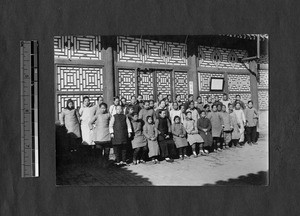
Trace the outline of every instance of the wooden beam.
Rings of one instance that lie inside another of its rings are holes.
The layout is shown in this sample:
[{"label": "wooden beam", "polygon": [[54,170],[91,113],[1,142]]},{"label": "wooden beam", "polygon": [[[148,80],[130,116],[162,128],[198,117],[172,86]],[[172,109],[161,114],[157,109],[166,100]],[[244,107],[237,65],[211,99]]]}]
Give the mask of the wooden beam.
[{"label": "wooden beam", "polygon": [[254,72],[255,74],[251,73],[250,74],[250,88],[252,97],[253,105],[257,110],[259,109],[258,98],[258,94],[257,77],[254,75],[257,74],[258,74],[257,68],[257,64],[256,61],[251,61],[249,64],[249,66],[250,70]]},{"label": "wooden beam", "polygon": [[229,93],[228,80],[228,72],[225,72],[224,75],[224,88],[223,92],[227,94]]},{"label": "wooden beam", "polygon": [[107,46],[104,52],[105,54],[105,64],[104,69],[105,67],[104,74],[105,72],[103,79],[103,92],[104,100],[108,105],[109,106],[111,105],[113,101],[115,85],[114,82],[114,65],[113,50],[111,46]]},{"label": "wooden beam", "polygon": [[235,69],[219,68],[215,68],[211,67],[213,68],[203,67],[199,67],[196,69],[200,72],[218,73],[229,72],[227,73],[232,73],[249,74],[250,72],[246,69]]},{"label": "wooden beam", "polygon": [[65,91],[56,91],[56,95],[98,95],[103,94],[103,91],[67,91],[69,92]]},{"label": "wooden beam", "polygon": [[66,65],[70,66],[71,65],[76,65],[76,66],[80,65],[81,67],[88,66],[103,66],[105,64],[104,60],[96,60],[80,59],[63,59],[55,58],[54,62],[55,64]]},{"label": "wooden beam", "polygon": [[[197,71],[198,65],[198,46],[194,38],[191,38],[188,42],[187,46],[188,62],[189,67],[188,72],[188,89],[189,89],[190,89],[190,82],[194,83],[193,84],[193,91],[194,99],[195,101],[199,93],[198,76],[198,69]],[[190,95],[190,91],[188,90],[188,91]]]},{"label": "wooden beam", "polygon": [[156,69],[160,69],[173,70],[173,69],[177,71],[178,70],[187,71],[189,68],[189,66],[172,65],[158,64],[150,64],[142,63],[124,62],[116,62],[116,66],[118,67],[129,68],[136,69],[134,68],[139,68],[143,69],[147,68]]}]

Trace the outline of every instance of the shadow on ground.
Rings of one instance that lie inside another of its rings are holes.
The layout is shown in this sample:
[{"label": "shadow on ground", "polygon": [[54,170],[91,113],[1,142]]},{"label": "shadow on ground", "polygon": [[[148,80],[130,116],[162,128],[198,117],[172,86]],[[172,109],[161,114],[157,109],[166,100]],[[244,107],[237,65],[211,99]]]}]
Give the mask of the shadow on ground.
[{"label": "shadow on ground", "polygon": [[65,128],[56,124],[56,185],[70,185],[93,186],[143,186],[152,185],[152,183],[147,179],[123,167],[117,167],[112,161],[108,161],[97,155],[95,155],[95,151],[89,146],[80,145],[81,139],[73,139],[72,135],[68,134]]},{"label": "shadow on ground", "polygon": [[228,186],[248,185],[255,185],[268,186],[269,181],[267,180],[269,179],[268,172],[264,171],[261,171],[257,173],[256,174],[252,173],[245,175],[240,176],[237,178],[233,179],[229,179],[226,181],[217,181],[216,183],[212,184],[206,184],[202,186]]},{"label": "shadow on ground", "polygon": [[83,163],[74,163],[66,165],[61,165],[57,167],[56,180],[56,185],[67,185],[90,186],[149,186],[153,184],[147,179],[123,167],[117,167],[112,164],[106,164],[100,161],[90,161]]}]

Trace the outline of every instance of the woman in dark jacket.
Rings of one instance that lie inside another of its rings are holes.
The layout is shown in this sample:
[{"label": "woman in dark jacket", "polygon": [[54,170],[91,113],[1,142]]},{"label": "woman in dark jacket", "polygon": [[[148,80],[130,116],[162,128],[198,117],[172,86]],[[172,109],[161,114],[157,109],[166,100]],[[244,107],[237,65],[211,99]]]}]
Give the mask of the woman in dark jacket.
[{"label": "woman in dark jacket", "polygon": [[[200,117],[197,122],[197,128],[201,137],[203,138],[204,142],[204,147],[211,147],[212,145],[212,141],[213,141],[211,132],[212,126],[210,121],[206,116],[205,110],[200,112]],[[203,151],[206,153],[207,153],[207,151]]]}]

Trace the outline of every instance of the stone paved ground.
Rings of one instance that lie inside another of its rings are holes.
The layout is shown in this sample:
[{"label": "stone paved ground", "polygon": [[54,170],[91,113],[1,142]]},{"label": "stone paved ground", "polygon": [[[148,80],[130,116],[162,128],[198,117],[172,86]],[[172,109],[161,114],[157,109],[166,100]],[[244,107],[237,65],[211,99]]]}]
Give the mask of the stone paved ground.
[{"label": "stone paved ground", "polygon": [[[214,184],[220,181],[226,181],[250,174],[257,174],[260,172],[268,172],[268,147],[265,141],[261,139],[258,146],[251,146],[245,145],[245,147],[226,150],[216,153],[212,153],[207,156],[205,156],[183,160],[177,160],[173,163],[162,162],[161,164],[153,165],[141,164],[141,165],[125,167],[130,171],[135,172],[149,179],[153,185],[178,185],[183,186],[187,185],[192,186],[210,184]],[[239,184],[244,184],[244,182],[236,182]],[[251,183],[255,184],[257,183],[253,182]]]},{"label": "stone paved ground", "polygon": [[268,113],[261,116],[259,132],[260,132],[259,145],[250,146],[246,144],[243,148],[233,148],[216,153],[212,153],[207,156],[202,156],[197,158],[193,158],[182,160],[177,160],[173,163],[168,163],[164,161],[159,164],[152,164],[150,161],[145,164],[134,165],[123,167],[107,166],[101,161],[90,161],[83,163],[70,164],[57,168],[57,184],[62,185],[123,185],[136,186],[155,185],[192,186],[215,185],[243,185],[247,184],[260,185],[264,185],[268,183],[267,178],[268,166],[268,126],[267,121]]}]

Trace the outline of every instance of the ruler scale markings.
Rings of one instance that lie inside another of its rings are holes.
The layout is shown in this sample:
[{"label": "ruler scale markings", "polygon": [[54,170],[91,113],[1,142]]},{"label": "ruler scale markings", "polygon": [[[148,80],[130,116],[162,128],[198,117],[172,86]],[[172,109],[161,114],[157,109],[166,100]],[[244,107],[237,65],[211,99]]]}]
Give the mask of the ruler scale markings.
[{"label": "ruler scale markings", "polygon": [[21,92],[21,163],[22,177],[34,177],[39,176],[38,145],[39,145],[38,138],[38,41],[21,41],[20,45],[20,49],[21,55],[20,54],[21,64],[20,70],[21,72],[20,80]]}]

